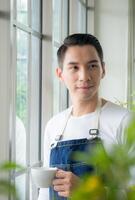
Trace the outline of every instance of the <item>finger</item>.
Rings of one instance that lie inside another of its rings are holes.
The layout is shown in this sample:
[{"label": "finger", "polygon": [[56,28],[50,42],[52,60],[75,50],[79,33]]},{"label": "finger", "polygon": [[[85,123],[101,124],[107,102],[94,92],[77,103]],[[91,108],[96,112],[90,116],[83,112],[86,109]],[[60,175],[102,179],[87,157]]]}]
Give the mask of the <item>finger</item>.
[{"label": "finger", "polygon": [[62,178],[57,178],[53,180],[52,184],[55,185],[61,185],[65,183],[63,182],[65,182],[63,178],[61,179]]},{"label": "finger", "polygon": [[56,173],[56,177],[59,178],[65,178],[65,177],[67,174],[67,172],[63,170],[58,170]]},{"label": "finger", "polygon": [[58,192],[66,191],[65,190],[65,189],[64,185],[56,185],[55,187],[54,185],[54,190]]},{"label": "finger", "polygon": [[59,194],[58,195],[62,197],[69,197],[70,195],[68,191],[61,191],[57,193]]}]

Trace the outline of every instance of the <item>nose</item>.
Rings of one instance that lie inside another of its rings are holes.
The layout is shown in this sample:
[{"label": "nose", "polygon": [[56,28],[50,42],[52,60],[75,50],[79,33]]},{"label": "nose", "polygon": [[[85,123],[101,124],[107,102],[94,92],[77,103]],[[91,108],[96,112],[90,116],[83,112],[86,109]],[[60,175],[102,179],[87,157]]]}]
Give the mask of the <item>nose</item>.
[{"label": "nose", "polygon": [[89,81],[91,79],[89,71],[85,69],[81,69],[79,73],[79,80],[82,81]]}]

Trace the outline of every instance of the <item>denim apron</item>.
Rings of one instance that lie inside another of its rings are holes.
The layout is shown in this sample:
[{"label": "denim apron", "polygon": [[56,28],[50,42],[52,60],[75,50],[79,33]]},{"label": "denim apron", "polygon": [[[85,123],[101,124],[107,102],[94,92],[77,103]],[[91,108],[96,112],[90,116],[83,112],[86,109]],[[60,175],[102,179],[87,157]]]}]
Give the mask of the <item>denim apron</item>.
[{"label": "denim apron", "polygon": [[[56,142],[52,144],[52,146],[50,154],[50,167],[56,167],[59,169],[65,170],[66,171],[70,171],[79,177],[80,177],[86,174],[87,173],[91,173],[93,169],[93,167],[86,164],[85,162],[74,160],[74,153],[78,152],[88,152],[88,148],[89,148],[89,152],[90,154],[90,150],[99,142],[101,142],[100,138],[98,137],[99,133],[99,123],[100,107],[98,106],[96,110],[97,112],[97,118],[96,122],[97,124],[95,128],[96,129],[90,129],[89,133],[91,139],[84,138],[82,139],[77,139],[62,141],[61,140],[64,133],[65,128],[67,124],[68,120],[71,115],[71,112],[67,119],[66,123],[62,132],[62,134],[56,136],[55,141]],[[53,190],[53,186],[49,188],[50,198],[50,200],[66,200],[69,198],[61,197],[59,196],[57,192]]]}]

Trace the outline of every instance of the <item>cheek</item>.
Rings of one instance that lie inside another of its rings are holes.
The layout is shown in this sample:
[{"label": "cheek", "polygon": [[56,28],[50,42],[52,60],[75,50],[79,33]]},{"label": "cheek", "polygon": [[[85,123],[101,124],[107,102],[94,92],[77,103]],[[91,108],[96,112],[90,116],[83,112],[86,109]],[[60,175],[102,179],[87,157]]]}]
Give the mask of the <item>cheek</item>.
[{"label": "cheek", "polygon": [[77,75],[75,74],[70,73],[69,75],[69,73],[65,74],[67,73],[63,74],[63,81],[66,83],[72,83],[76,81],[77,79]]},{"label": "cheek", "polygon": [[96,79],[99,80],[102,78],[102,74],[103,74],[101,70],[100,70],[96,72],[95,75]]},{"label": "cheek", "polygon": [[70,84],[69,83],[71,82],[71,77],[66,75],[63,75],[62,79],[66,86]]},{"label": "cheek", "polygon": [[102,74],[100,73],[95,73],[97,74],[93,75],[93,80],[98,83],[100,83],[100,82],[102,78]]},{"label": "cheek", "polygon": [[67,77],[64,81],[66,85],[70,85],[69,86],[73,84],[74,82],[73,78],[69,77]]}]

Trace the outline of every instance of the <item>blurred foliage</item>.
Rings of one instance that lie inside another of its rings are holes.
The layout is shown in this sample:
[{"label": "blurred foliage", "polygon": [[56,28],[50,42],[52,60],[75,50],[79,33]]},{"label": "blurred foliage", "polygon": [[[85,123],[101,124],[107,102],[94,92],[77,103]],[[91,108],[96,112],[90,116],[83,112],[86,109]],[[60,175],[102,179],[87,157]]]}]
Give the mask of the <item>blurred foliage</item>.
[{"label": "blurred foliage", "polygon": [[131,99],[127,102],[120,101],[119,99],[115,98],[115,103],[123,107],[127,108],[127,107],[131,109],[131,110],[135,112],[135,92],[134,92],[130,95],[129,99]]},{"label": "blurred foliage", "polygon": [[0,166],[0,197],[3,196],[8,196],[10,193],[11,197],[12,197],[17,200],[18,200],[18,197],[16,189],[14,184],[11,180],[10,175],[12,174],[13,170],[18,170],[22,169],[20,170],[24,169],[19,165],[15,164],[17,163],[11,162],[3,162],[5,163],[1,163]]},{"label": "blurred foliage", "polygon": [[[85,176],[81,181],[78,187],[74,190],[72,195],[71,200],[135,200],[135,185],[130,185],[132,178],[131,172],[131,168],[135,167],[135,115],[129,125],[129,126],[125,132],[127,140],[124,144],[117,144],[113,145],[111,151],[107,154],[102,144],[97,144],[91,153],[89,149],[88,154],[80,153],[78,152],[76,155],[76,159],[86,162],[89,165],[93,165],[95,169],[93,173],[90,175]],[[135,179],[134,182],[135,184]]]}]

